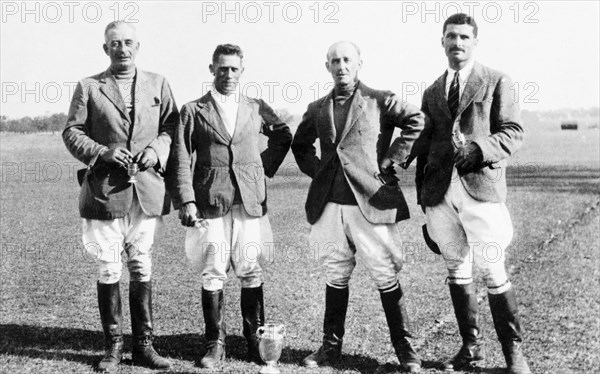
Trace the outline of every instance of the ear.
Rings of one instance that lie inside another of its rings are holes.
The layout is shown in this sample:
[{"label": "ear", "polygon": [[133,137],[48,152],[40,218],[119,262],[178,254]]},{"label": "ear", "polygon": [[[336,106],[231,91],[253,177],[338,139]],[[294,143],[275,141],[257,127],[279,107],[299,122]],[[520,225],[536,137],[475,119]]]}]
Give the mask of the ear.
[{"label": "ear", "polygon": [[103,47],[103,49],[106,55],[109,55],[108,48],[108,47],[104,42]]},{"label": "ear", "polygon": [[479,39],[477,38],[475,38],[474,41],[474,46],[477,46],[478,44]]},{"label": "ear", "polygon": [[212,64],[210,64],[209,67],[209,71],[210,71],[212,75],[216,75],[215,74],[214,68]]},{"label": "ear", "polygon": [[328,72],[332,72],[330,70],[330,65],[328,61],[326,61],[325,64],[326,68]]},{"label": "ear", "polygon": [[360,70],[362,68],[363,62],[361,58],[358,63],[358,70]]},{"label": "ear", "polygon": [[441,43],[442,47],[445,47],[444,42],[445,39],[443,35],[441,38]]}]

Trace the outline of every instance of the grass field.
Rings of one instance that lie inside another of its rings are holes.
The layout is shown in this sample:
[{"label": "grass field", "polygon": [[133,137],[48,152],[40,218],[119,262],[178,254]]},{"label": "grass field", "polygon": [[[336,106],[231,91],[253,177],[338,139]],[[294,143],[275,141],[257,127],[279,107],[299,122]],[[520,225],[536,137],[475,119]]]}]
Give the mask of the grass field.
[{"label": "grass field", "polygon": [[[31,135],[3,135],[0,139],[1,176],[0,201],[0,373],[91,373],[104,347],[96,302],[96,264],[82,253],[80,220],[77,209],[78,186],[72,172],[80,167],[65,149],[59,135],[39,134]],[[526,341],[523,348],[534,373],[600,373],[599,342],[600,293],[599,289],[600,167],[598,130],[588,130],[565,134],[553,132],[529,134],[527,147],[513,158],[513,170],[509,172],[509,207],[515,228],[515,238],[509,250],[509,266],[518,295]],[[283,373],[389,373],[397,369],[379,296],[363,266],[358,265],[352,278],[342,364],[308,371],[298,365],[302,358],[320,345],[324,295],[323,271],[313,259],[306,242],[309,230],[303,207],[309,180],[289,171],[286,176],[277,176],[269,184],[270,217],[277,245],[274,260],[266,269],[265,297],[267,321],[285,322],[288,333],[280,367]],[[174,360],[173,373],[204,373],[197,365],[204,346],[199,277],[189,268],[183,252],[184,231],[173,213],[165,218],[165,230],[157,239],[154,256],[156,350]],[[425,217],[417,207],[411,169],[401,175],[413,219],[400,223],[405,243],[406,264],[400,276],[417,336],[414,343],[424,362],[423,373],[440,373],[438,366],[455,352],[460,342],[445,281],[446,271],[441,259],[427,250],[419,232]],[[217,372],[229,373],[258,372],[258,366],[244,362],[245,345],[241,332],[238,280],[231,278],[225,289],[228,361]],[[500,373],[504,364],[493,328],[483,285],[479,283],[483,324],[489,356],[480,372]],[[121,373],[158,372],[131,366],[129,350]],[[130,333],[129,313],[124,313],[126,332]],[[123,311],[129,311],[126,297]],[[122,281],[127,288],[127,275]]]}]

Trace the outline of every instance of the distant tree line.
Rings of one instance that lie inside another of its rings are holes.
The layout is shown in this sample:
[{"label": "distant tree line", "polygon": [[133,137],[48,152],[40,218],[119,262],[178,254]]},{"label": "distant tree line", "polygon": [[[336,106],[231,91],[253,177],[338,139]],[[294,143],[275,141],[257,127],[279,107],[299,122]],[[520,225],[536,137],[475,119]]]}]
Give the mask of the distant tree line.
[{"label": "distant tree line", "polygon": [[65,126],[67,119],[67,115],[64,113],[56,113],[56,114],[31,117],[27,116],[17,119],[10,119],[6,116],[2,115],[0,117],[0,132],[14,132],[23,133],[46,132],[62,132]]}]

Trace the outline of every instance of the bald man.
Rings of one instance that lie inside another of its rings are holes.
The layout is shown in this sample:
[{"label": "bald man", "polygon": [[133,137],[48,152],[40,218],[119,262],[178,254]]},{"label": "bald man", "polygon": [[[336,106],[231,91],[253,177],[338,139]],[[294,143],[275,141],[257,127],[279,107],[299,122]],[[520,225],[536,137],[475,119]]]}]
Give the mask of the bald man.
[{"label": "bald man", "polygon": [[[140,46],[133,25],[120,21],[113,21],[105,29],[104,51],[112,63],[106,71],[84,79],[78,83],[71,102],[67,123],[62,135],[66,146],[73,156],[86,165],[79,200],[79,208],[82,219],[83,243],[88,254],[97,260],[99,269],[97,287],[99,311],[105,336],[106,351],[98,366],[98,372],[116,372],[123,356],[123,335],[120,281],[123,265],[121,261],[122,251],[126,253],[129,276],[129,294],[133,339],[132,360],[134,364],[155,369],[169,369],[171,362],[157,354],[153,347],[152,292],[152,271],[151,254],[155,233],[162,225],[162,216],[170,212],[170,198],[166,192],[163,178],[171,143],[179,118],[178,111],[168,83],[164,77],[137,69],[134,61]],[[128,177],[127,165],[138,165],[139,171],[134,184]]]},{"label": "bald man", "polygon": [[[334,363],[340,359],[349,294],[348,284],[358,257],[363,262],[379,290],[393,345],[403,371],[418,372],[422,363],[411,345],[407,313],[398,277],[402,264],[402,242],[397,222],[409,218],[409,211],[393,169],[394,163],[404,167],[414,141],[424,127],[424,115],[417,107],[403,102],[391,92],[371,89],[358,80],[358,73],[362,66],[360,50],[354,43],[344,41],[336,43],[329,48],[325,65],[334,80],[334,89],[326,96],[310,104],[297,130],[292,145],[292,151],[301,170],[312,178],[305,207],[308,220],[312,226],[309,238],[312,248],[318,248],[319,258],[326,268],[326,295],[322,346],[304,359],[303,364],[309,368]],[[321,155],[317,157],[314,143],[319,138]],[[392,140],[395,128],[401,129],[400,136]]]}]

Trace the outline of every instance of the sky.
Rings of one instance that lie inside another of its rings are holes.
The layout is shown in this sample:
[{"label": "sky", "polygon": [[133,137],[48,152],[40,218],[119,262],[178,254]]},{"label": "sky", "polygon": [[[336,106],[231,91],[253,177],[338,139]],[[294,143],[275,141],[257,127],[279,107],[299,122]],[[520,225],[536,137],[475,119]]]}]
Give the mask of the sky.
[{"label": "sky", "polygon": [[82,2],[66,1],[1,1],[0,48],[1,114],[13,118],[67,112],[76,81],[106,70],[110,61],[102,49],[104,26],[115,19],[123,19],[135,24],[141,47],[136,61],[138,68],[164,75],[170,83],[178,106],[198,98],[209,90],[212,78],[208,68],[215,46],[225,43],[238,44],[244,51],[245,71],[241,80],[241,93],[261,98],[274,108],[284,108],[295,114],[302,114],[309,103],[328,93],[331,88],[331,77],[325,68],[326,52],[329,46],[339,40],[351,40],[360,47],[363,65],[358,78],[371,88],[391,90],[412,104],[420,105],[423,90],[447,69],[447,61],[441,46],[442,26],[446,17],[459,11],[475,16],[479,26],[479,44],[475,52],[477,61],[508,74],[514,82],[514,94],[523,110],[557,110],[567,108],[587,108],[599,105],[599,1],[457,1],[453,2],[415,1],[227,1],[101,1]]}]

